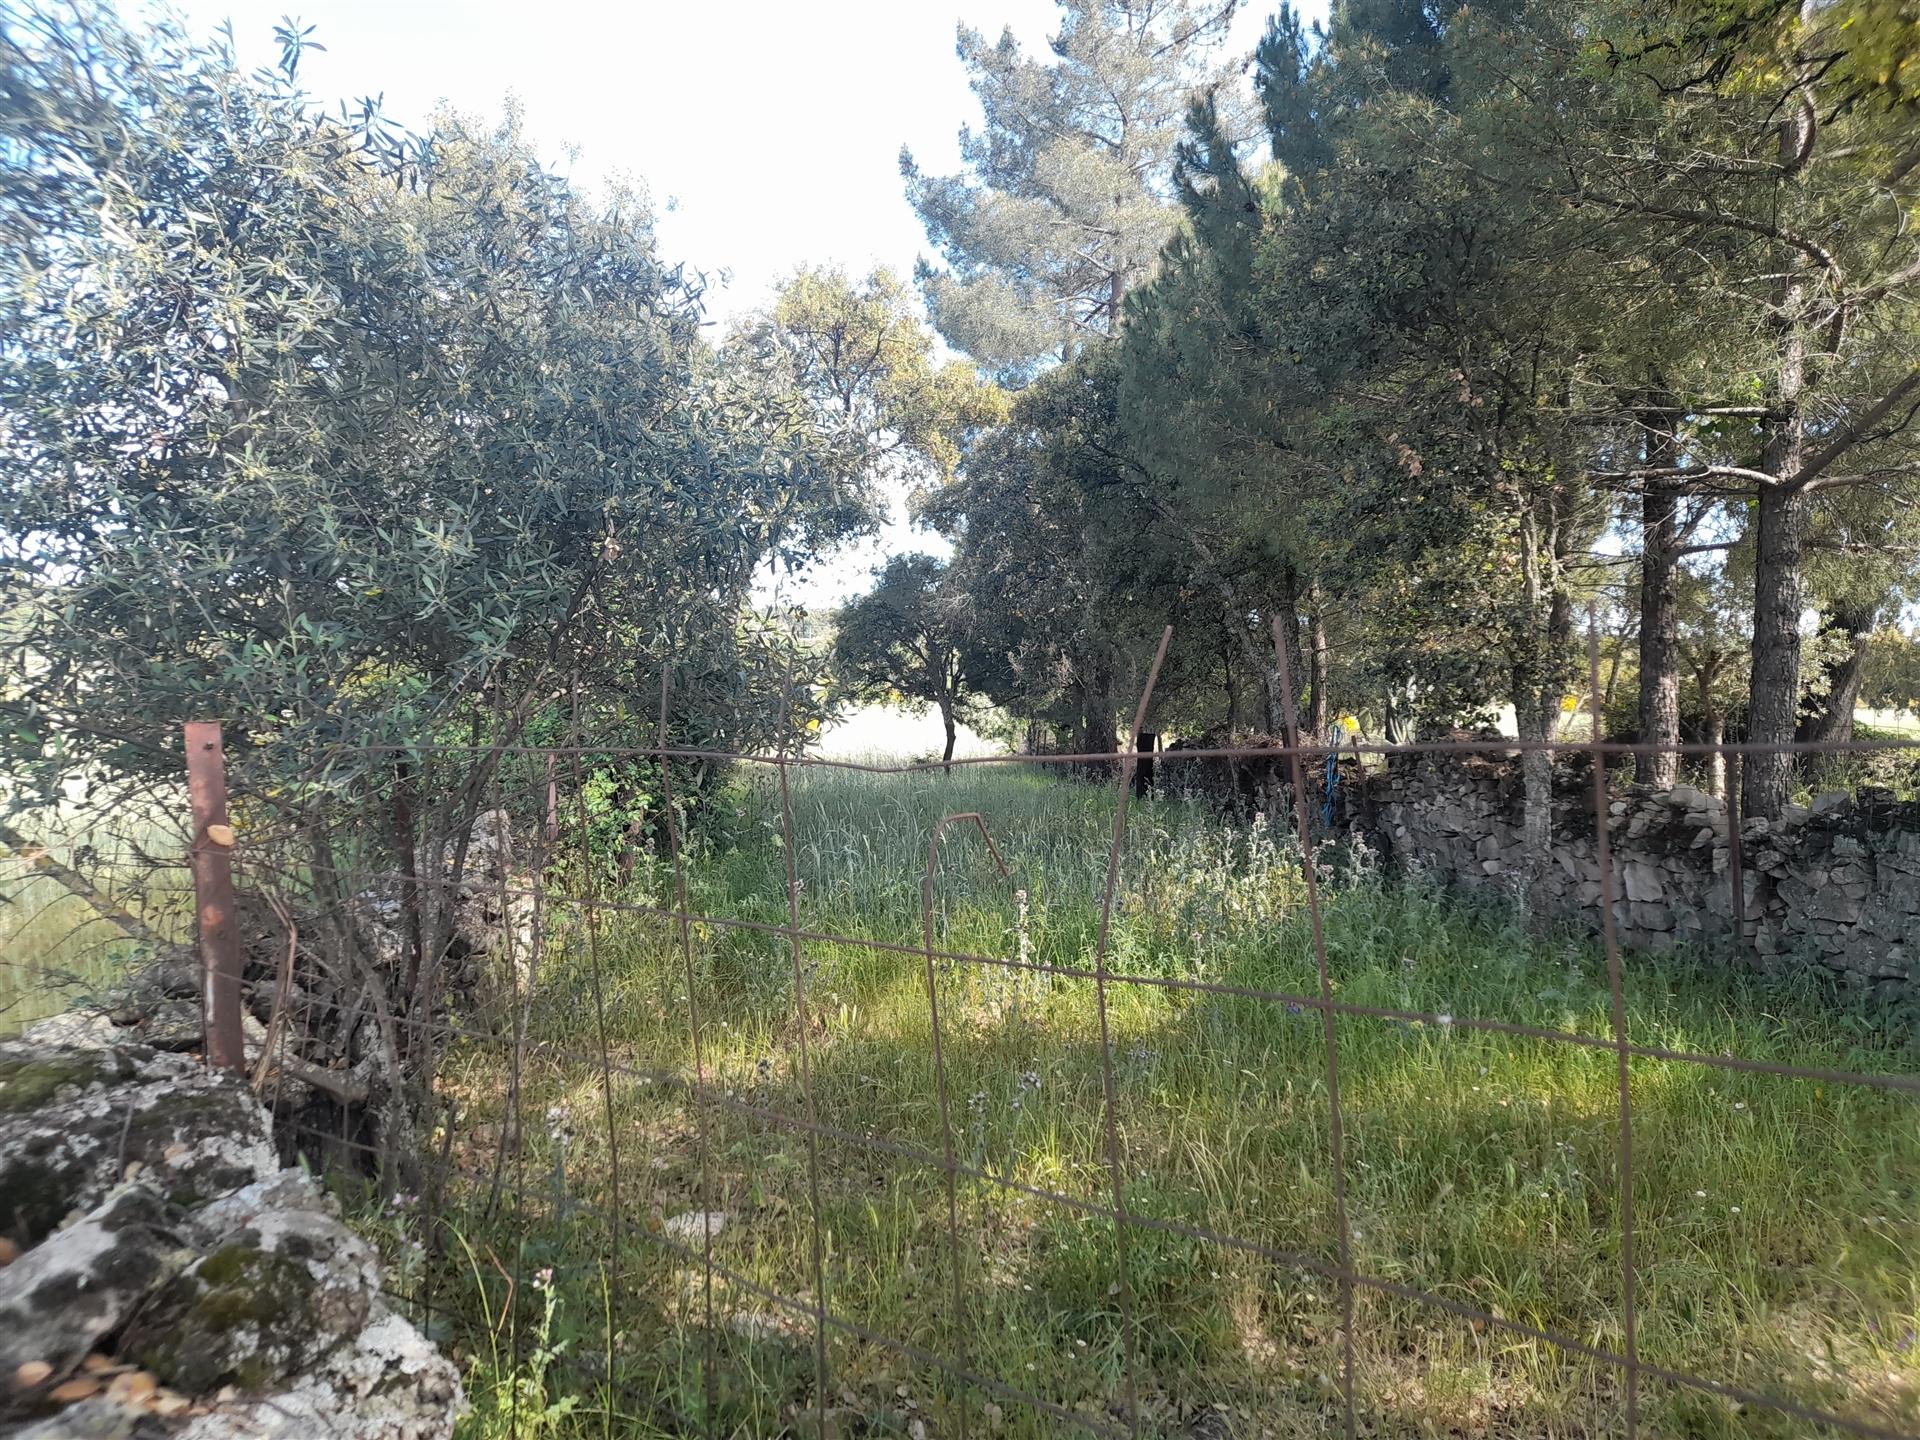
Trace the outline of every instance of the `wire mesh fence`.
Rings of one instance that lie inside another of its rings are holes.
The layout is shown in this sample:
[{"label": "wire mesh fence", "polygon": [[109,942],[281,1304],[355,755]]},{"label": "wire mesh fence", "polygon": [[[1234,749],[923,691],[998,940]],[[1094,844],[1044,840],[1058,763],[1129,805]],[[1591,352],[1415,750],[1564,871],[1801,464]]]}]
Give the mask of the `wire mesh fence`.
[{"label": "wire mesh fence", "polygon": [[[194,859],[231,855],[243,900],[223,902],[217,875],[201,888],[209,1053],[245,1070],[273,1108],[284,1145],[330,1173],[384,1247],[391,1290],[433,1334],[484,1360],[475,1396],[495,1434],[547,1434],[584,1410],[608,1433],[844,1435],[898,1433],[1381,1434],[1413,1422],[1531,1433],[1913,1435],[1914,1233],[1914,1111],[1920,1080],[1890,1047],[1884,1069],[1634,1029],[1635,970],[1670,964],[1623,948],[1614,773],[1648,748],[1593,738],[1545,747],[1584,766],[1597,872],[1595,1006],[1481,1012],[1430,1003],[1412,980],[1399,1004],[1351,981],[1356,931],[1340,910],[1348,830],[1331,800],[1340,777],[1419,756],[1517,755],[1510,737],[1401,745],[1283,736],[1277,744],[1161,751],[1154,788],[1177,794],[1202,767],[1253,767],[1264,779],[1265,812],[1216,852],[1167,844],[1160,810],[1136,827],[1138,749],[1169,631],[1140,690],[1127,751],[889,765],[670,745],[666,691],[654,746],[414,745],[391,756],[421,797],[449,776],[484,773],[476,824],[421,846],[403,805],[395,838],[323,831],[269,851],[199,804]],[[1770,1232],[1674,1215],[1675,1120],[1645,1128],[1675,1072],[1876,1097],[1855,1131],[1778,1138],[1781,1155],[1846,1145],[1849,1165],[1884,1182],[1883,1214],[1843,1241],[1873,1252],[1883,1288],[1846,1321],[1885,1340],[1871,1357],[1817,1353],[1780,1370],[1689,1296],[1755,1281],[1793,1317],[1795,1255],[1758,1255]],[[1074,815],[1107,840],[1080,868],[1034,860],[1052,817],[1000,815],[968,778],[1010,772],[1072,786]],[[1488,1114],[1513,1114],[1526,1171],[1421,1103],[1430,1065],[1478,1060]],[[1493,1233],[1439,1243],[1419,1218],[1464,1184],[1516,1193],[1538,1183],[1540,1206],[1505,1199]],[[644,842],[594,797],[625,766],[647,767],[658,826]],[[1724,958],[1752,953],[1737,811],[1727,823],[1728,932],[1700,947]],[[820,787],[837,775],[899,811],[878,841]],[[1204,958],[1218,936],[1246,933],[1285,951],[1278,973]],[[1492,1097],[1500,1059],[1558,1085]],[[1491,1284],[1474,1245],[1522,1254],[1513,1281]],[[1464,1356],[1444,1397],[1422,1347]],[[1160,878],[1191,864],[1198,911]],[[1139,941],[1178,928],[1186,960]],[[1678,747],[1736,762],[1758,746]]]}]

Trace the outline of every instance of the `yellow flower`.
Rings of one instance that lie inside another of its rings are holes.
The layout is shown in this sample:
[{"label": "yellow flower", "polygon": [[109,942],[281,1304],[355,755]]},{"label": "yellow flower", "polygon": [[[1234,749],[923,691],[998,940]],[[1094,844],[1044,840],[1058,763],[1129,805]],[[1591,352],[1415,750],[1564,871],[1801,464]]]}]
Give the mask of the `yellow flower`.
[{"label": "yellow flower", "polygon": [[1352,714],[1342,714],[1339,719],[1339,726],[1349,734],[1357,733],[1359,729],[1359,722]]}]

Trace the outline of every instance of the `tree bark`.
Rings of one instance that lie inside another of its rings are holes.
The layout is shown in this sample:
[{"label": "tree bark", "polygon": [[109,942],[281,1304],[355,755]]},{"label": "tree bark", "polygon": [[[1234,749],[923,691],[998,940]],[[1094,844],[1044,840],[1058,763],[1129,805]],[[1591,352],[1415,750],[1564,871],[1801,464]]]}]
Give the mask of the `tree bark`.
[{"label": "tree bark", "polygon": [[412,796],[413,773],[411,764],[403,760],[395,765],[391,801],[392,843],[400,879],[400,900],[406,923],[410,950],[406,983],[408,994],[413,994],[419,985],[426,946],[424,926],[421,913],[417,850]]},{"label": "tree bark", "polygon": [[1521,555],[1523,584],[1528,604],[1527,654],[1514,666],[1512,687],[1517,737],[1527,744],[1520,754],[1523,785],[1522,839],[1527,858],[1518,875],[1522,904],[1526,904],[1551,854],[1552,753],[1544,747],[1558,738],[1561,696],[1566,684],[1567,654],[1572,631],[1572,601],[1564,585],[1563,540],[1555,505],[1548,499],[1545,533],[1535,504],[1523,518]]},{"label": "tree bark", "polygon": [[939,704],[944,734],[944,746],[942,758],[943,773],[950,773],[952,761],[956,745],[956,725],[953,706],[950,701],[944,700]]},{"label": "tree bark", "polygon": [[[1758,502],[1752,666],[1747,724],[1749,743],[1765,746],[1788,746],[1796,736],[1801,652],[1799,625],[1804,603],[1802,573],[1810,500],[1804,488],[1786,483],[1799,471],[1806,448],[1805,398],[1808,346],[1804,316],[1810,260],[1797,250],[1788,261],[1775,323],[1779,339],[1778,419],[1767,421],[1759,468],[1776,479],[1759,487]],[[1793,754],[1785,750],[1753,752],[1743,767],[1743,808],[1747,816],[1777,820],[1790,795],[1795,767]],[[1797,167],[1812,143],[1814,118],[1810,96],[1801,96],[1802,104],[1790,103],[1780,130],[1779,151],[1783,163]]]},{"label": "tree bark", "polygon": [[[1278,627],[1285,650],[1284,669],[1278,651],[1269,654],[1266,677],[1268,734],[1295,743],[1295,738],[1288,733],[1287,716],[1291,697],[1294,713],[1298,713],[1300,696],[1299,687],[1305,676],[1299,640],[1299,580],[1297,572],[1289,565],[1281,569],[1275,596],[1276,614],[1282,623]],[[1289,698],[1285,676],[1291,676],[1293,693]]]},{"label": "tree bark", "polygon": [[1312,734],[1319,739],[1327,739],[1329,732],[1329,704],[1328,687],[1330,667],[1330,650],[1319,589],[1317,584],[1309,586],[1309,633],[1311,653],[1311,707],[1309,724]]},{"label": "tree bark", "polygon": [[[1675,591],[1679,497],[1674,489],[1650,483],[1642,498],[1643,539],[1640,594],[1638,741],[1664,748],[1638,757],[1636,776],[1657,790],[1670,790],[1677,781],[1679,756],[1676,749],[1680,726],[1677,605]],[[1645,463],[1650,470],[1674,464],[1673,422],[1664,418],[1645,422]]]},{"label": "tree bark", "polygon": [[[1765,485],[1759,495],[1757,530],[1752,672],[1748,718],[1748,740],[1757,745],[1788,746],[1796,737],[1801,653],[1800,620],[1804,605],[1802,570],[1809,501],[1804,491]],[[1793,753],[1783,750],[1752,752],[1744,768],[1743,807],[1748,816],[1777,819],[1791,792],[1795,767]]]},{"label": "tree bark", "polygon": [[1725,718],[1718,706],[1709,698],[1705,714],[1705,739],[1711,748],[1708,759],[1707,787],[1710,794],[1724,799],[1727,794],[1726,757],[1722,747],[1725,743]]},{"label": "tree bark", "polygon": [[1116,753],[1117,749],[1115,731],[1111,667],[1104,661],[1091,661],[1088,665],[1085,682],[1082,686],[1081,747],[1083,753],[1099,755]]},{"label": "tree bark", "polygon": [[1229,643],[1222,646],[1222,659],[1224,678],[1226,732],[1230,739],[1239,733],[1239,711],[1238,692],[1233,667],[1233,645]]}]

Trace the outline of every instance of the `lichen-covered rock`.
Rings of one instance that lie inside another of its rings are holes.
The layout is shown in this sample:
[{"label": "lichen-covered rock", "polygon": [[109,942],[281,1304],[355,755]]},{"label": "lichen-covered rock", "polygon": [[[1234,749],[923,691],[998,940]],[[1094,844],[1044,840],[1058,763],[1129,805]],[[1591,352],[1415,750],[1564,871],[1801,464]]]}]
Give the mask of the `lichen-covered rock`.
[{"label": "lichen-covered rock", "polygon": [[79,1364],[100,1338],[118,1330],[188,1257],[171,1234],[166,1205],[137,1180],[116,1190],[88,1215],[39,1244],[0,1271],[0,1375],[12,1376],[23,1366],[39,1361],[51,1366],[50,1384]]},{"label": "lichen-covered rock", "polygon": [[144,1417],[125,1406],[95,1396],[9,1433],[9,1440],[131,1440]]},{"label": "lichen-covered rock", "polygon": [[[12,1440],[110,1440],[180,1434],[201,1440],[328,1435],[358,1440],[446,1440],[462,1404],[456,1369],[382,1302],[376,1257],[343,1223],[306,1172],[277,1170],[265,1112],[239,1079],[210,1073],[184,1056],[121,1048],[46,1049],[15,1042],[0,1046],[0,1221],[24,1253],[0,1270],[0,1375],[38,1374],[33,1385],[0,1388],[0,1436]],[[137,1371],[140,1384],[60,1408],[50,1398],[83,1361],[96,1366],[108,1355]]]},{"label": "lichen-covered rock", "polygon": [[[439,848],[439,880],[425,883],[428,904],[447,902],[457,953],[502,964],[510,961],[516,982],[524,985],[533,941],[534,906],[529,876],[517,872],[511,819],[504,810],[487,810],[474,817],[465,847],[449,840]],[[413,942],[398,880],[388,880],[357,893],[347,902],[353,928],[377,968],[397,973],[404,970]],[[421,874],[431,877],[433,868],[430,852],[420,857]]]},{"label": "lichen-covered rock", "polygon": [[278,1169],[265,1113],[246,1090],[187,1057],[131,1047],[99,1049],[57,1048],[0,1041],[0,1234],[24,1248],[37,1244],[70,1213],[91,1211],[133,1171],[176,1204],[187,1205],[238,1189]]},{"label": "lichen-covered rock", "polygon": [[379,1281],[372,1252],[331,1217],[305,1174],[288,1172],[198,1212],[191,1222],[206,1251],[157,1292],[121,1340],[123,1352],[169,1387],[191,1394],[209,1393],[231,1383],[252,1392],[266,1389],[309,1367],[365,1325]]},{"label": "lichen-covered rock", "polygon": [[190,1419],[177,1433],[179,1440],[304,1440],[321,1435],[333,1440],[446,1440],[464,1403],[455,1368],[417,1330],[376,1302],[364,1327],[314,1366],[271,1394],[222,1401]]}]

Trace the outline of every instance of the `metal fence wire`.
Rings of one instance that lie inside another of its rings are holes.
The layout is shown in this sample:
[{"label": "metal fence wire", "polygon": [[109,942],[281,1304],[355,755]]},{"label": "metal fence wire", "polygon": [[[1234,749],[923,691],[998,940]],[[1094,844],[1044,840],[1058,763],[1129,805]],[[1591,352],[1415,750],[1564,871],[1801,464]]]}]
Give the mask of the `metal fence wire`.
[{"label": "metal fence wire", "polygon": [[[1058,1431],[1120,1436],[1239,1433],[1186,1428],[1148,1383],[1149,1357],[1180,1354],[1177,1325],[1143,1300],[1158,1243],[1170,1238],[1288,1272],[1332,1293],[1335,1313],[1318,1331],[1329,1359],[1325,1411],[1348,1437],[1379,1431],[1356,1397],[1358,1297],[1382,1297],[1458,1327],[1589,1365],[1608,1423],[1565,1432],[1640,1434],[1649,1385],[1713,1396],[1733,1413],[1879,1440],[1917,1433],[1751,1383],[1667,1366],[1642,1353],[1634,1101],[1650,1067],[1675,1065],[1920,1096],[1915,1074],[1859,1072],[1672,1045],[1630,1031],[1614,905],[1624,896],[1609,845],[1610,769],[1653,748],[1593,739],[1545,747],[1589,764],[1610,1024],[1605,1033],[1342,999],[1323,921],[1322,852],[1337,841],[1321,808],[1328,757],[1513,755],[1527,747],[1509,738],[1400,745],[1353,740],[1161,751],[1158,785],[1177,790],[1183,768],[1232,761],[1283,766],[1313,983],[1285,991],[1200,973],[1141,973],[1116,954],[1115,926],[1143,728],[1172,631],[1166,632],[1140,690],[1127,749],[1117,754],[982,756],[952,763],[1108,776],[1113,822],[1088,963],[1053,963],[1017,947],[998,954],[940,943],[941,885],[958,851],[982,868],[977,883],[1015,886],[992,813],[946,813],[924,834],[918,913],[912,938],[844,933],[807,891],[794,815],[795,776],[828,768],[899,777],[940,768],[669,746],[670,696],[664,686],[654,746],[495,746],[491,803],[533,822],[513,861],[489,877],[490,895],[435,862],[405,873],[367,861],[310,859],[303,879],[339,899],[463,888],[448,904],[485,905],[501,938],[494,984],[469,987],[456,1007],[431,997],[389,996],[379,1043],[410,1055],[434,1054],[431,1102],[411,1147],[418,1190],[394,1197],[419,1248],[390,1250],[389,1281],[436,1335],[474,1284],[504,1362],[541,1366],[550,1391],[599,1388],[611,1413],[660,1416],[660,1394],[622,1393],[600,1350],[649,1344],[648,1307],[670,1311],[686,1336],[670,1433],[723,1434],[728,1404],[772,1337],[811,1372],[793,1382],[805,1398],[780,1422],[795,1434],[846,1435],[845,1399],[892,1362],[938,1379],[941,1393],[917,1423],[959,1436],[993,1434],[1016,1406]],[[1360,1263],[1342,1082],[1342,1026],[1386,1024],[1610,1055],[1614,1176],[1596,1211],[1617,1234],[1618,1275],[1593,1277],[1618,1312],[1583,1334],[1527,1323],[1458,1284],[1430,1289],[1412,1269]],[[1310,1064],[1254,1077],[1256,1087],[1299,1086],[1325,1095],[1324,1139],[1290,1165],[1327,1190],[1326,1234],[1289,1244],[1164,1213],[1135,1153],[1116,1014],[1131,991],[1283,1007],[1321,1032]],[[968,1141],[967,1102],[952,1075],[950,981],[971,973],[1087,986],[1097,1026],[1099,1089],[1074,1101],[1099,1139],[1097,1189],[1013,1175]],[[1029,1218],[1057,1216],[1092,1234],[1118,1341],[1116,1382],[1095,1406],[1036,1388],[993,1340],[1000,1262],[981,1193],[1011,1195]],[[898,969],[926,1007],[932,1092],[894,1100],[938,1125],[856,1123],[845,1100],[868,1076],[840,1075],[823,1091],[818,1042],[838,998],[815,961],[826,947]],[[364,1098],[346,1077],[301,1064],[287,1037],[347,1029],[366,1018],[344,1001],[303,999],[291,939],[270,993],[268,1050],[254,1064],[283,1131],[312,1159],[347,1170],[392,1142],[339,1119]],[[731,914],[698,904],[676,780],[698,767],[745,766],[764,776],[769,825],[783,855],[784,906]],[[864,1197],[885,1210],[895,1169],[939,1176],[936,1228],[945,1254],[902,1281],[927,1313],[904,1335],[836,1304],[836,1269],[845,1261],[828,1196]],[[711,951],[735,942],[780,967],[788,994],[777,1063],[717,1067]],[[656,766],[665,787],[652,888],[636,887],[591,844],[586,778],[596,766],[628,761]],[[214,865],[199,868],[213,1048],[231,1064],[240,1002],[219,908],[233,903]],[[539,1322],[538,1297],[573,1276],[603,1296],[605,1335],[560,1354]],[[606,963],[613,936],[639,924],[668,936],[672,961],[643,987]],[[793,1249],[719,1243],[742,1188],[762,1190],[761,1209]],[[663,1215],[653,1179],[691,1147],[682,1189],[689,1216]],[[226,818],[196,785],[196,853],[224,850]],[[1737,818],[1731,829],[1731,948],[1747,943]],[[660,1054],[637,1053],[619,1021],[641,1005],[659,1017]],[[545,1434],[541,1394],[512,1390],[510,1429]],[[1679,745],[1685,757],[1739,759],[1764,747]],[[1886,750],[1898,741],[1786,747],[1803,754]],[[453,987],[429,965],[408,983]],[[247,886],[245,838],[232,851]],[[1602,714],[1597,656],[1591,711]]]}]

